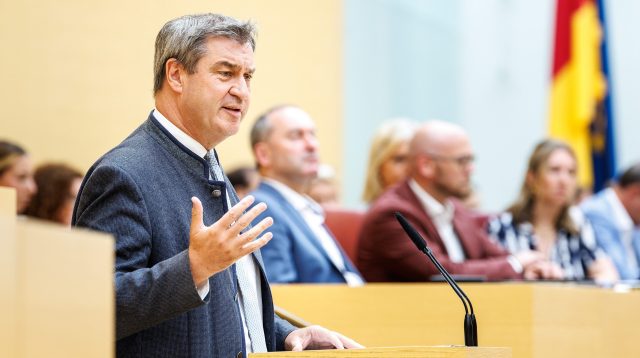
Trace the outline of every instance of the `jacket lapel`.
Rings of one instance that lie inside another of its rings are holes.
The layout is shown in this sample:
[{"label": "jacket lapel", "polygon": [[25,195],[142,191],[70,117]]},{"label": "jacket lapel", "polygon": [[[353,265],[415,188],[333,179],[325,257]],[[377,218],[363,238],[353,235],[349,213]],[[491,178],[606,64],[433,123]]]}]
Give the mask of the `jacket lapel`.
[{"label": "jacket lapel", "polygon": [[453,225],[455,233],[464,251],[466,259],[478,257],[482,251],[480,244],[480,239],[476,237],[477,230],[476,221],[461,210],[460,206],[461,204],[454,201],[454,208]]},{"label": "jacket lapel", "polygon": [[410,204],[412,208],[420,209],[413,214],[420,219],[420,224],[426,235],[425,240],[427,240],[427,244],[431,246],[437,245],[442,251],[448,253],[441,237],[435,225],[427,213],[421,202],[417,197],[409,185],[407,181],[402,184],[402,186],[399,191],[399,194],[404,197]]},{"label": "jacket lapel", "polygon": [[[302,216],[277,190],[267,183],[260,183],[261,188],[260,189],[268,192],[275,197],[277,201],[298,230],[304,235],[304,239],[306,240],[327,259],[338,272],[338,269],[328,255],[326,251],[317,238]],[[341,253],[344,258],[344,254],[341,249]],[[348,261],[344,261],[346,266]]]}]

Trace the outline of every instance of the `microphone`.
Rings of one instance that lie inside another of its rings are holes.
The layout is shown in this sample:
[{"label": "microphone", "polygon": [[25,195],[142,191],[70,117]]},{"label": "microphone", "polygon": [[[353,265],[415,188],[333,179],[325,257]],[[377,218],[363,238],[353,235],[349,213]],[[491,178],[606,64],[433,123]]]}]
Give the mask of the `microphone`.
[{"label": "microphone", "polygon": [[404,230],[419,250],[426,254],[429,259],[433,263],[444,278],[461,300],[465,309],[464,329],[465,341],[465,346],[478,346],[477,331],[477,327],[476,320],[471,302],[469,299],[456,282],[434,256],[431,250],[427,245],[426,242],[416,230],[401,213],[395,211],[395,216]]}]

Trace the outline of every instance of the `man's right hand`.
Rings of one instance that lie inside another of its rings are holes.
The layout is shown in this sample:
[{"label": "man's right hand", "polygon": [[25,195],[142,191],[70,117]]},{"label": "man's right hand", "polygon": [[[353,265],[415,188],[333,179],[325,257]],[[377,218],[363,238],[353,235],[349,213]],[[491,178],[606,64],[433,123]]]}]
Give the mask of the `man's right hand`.
[{"label": "man's right hand", "polygon": [[244,233],[240,234],[256,217],[266,209],[266,203],[259,203],[246,213],[243,212],[256,200],[251,196],[247,196],[232,208],[216,222],[210,226],[203,225],[203,209],[201,201],[196,197],[192,197],[192,218],[190,232],[189,257],[193,279],[196,286],[200,287],[211,276],[225,269],[244,256],[260,248],[269,242],[272,237],[272,233],[267,233],[256,239],[259,235],[273,223],[273,219],[269,217],[264,219]]}]

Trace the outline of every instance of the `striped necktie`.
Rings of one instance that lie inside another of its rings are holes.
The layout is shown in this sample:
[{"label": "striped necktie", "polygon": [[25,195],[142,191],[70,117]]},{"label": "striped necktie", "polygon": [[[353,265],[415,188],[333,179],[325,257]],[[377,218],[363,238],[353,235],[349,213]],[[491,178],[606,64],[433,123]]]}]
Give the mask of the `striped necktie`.
[{"label": "striped necktie", "polygon": [[[242,310],[251,344],[251,351],[256,353],[261,352],[267,352],[265,336],[263,326],[263,321],[258,302],[257,292],[254,286],[250,284],[251,280],[255,280],[255,274],[248,272],[249,268],[245,260],[253,260],[252,254],[240,260],[235,263],[236,269],[236,275],[238,284],[242,298],[240,307]],[[214,152],[210,151],[203,158],[209,163],[210,169],[210,174],[213,180],[224,181],[224,177],[222,169],[217,160]]]},{"label": "striped necktie", "polygon": [[254,260],[253,256],[250,254],[236,263],[237,271],[236,271],[238,283],[242,297],[242,303],[241,307],[243,311],[251,344],[251,351],[255,353],[263,352],[267,352],[265,336],[263,325],[263,319],[257,299],[257,292],[254,286],[250,284],[250,280],[256,280],[255,273],[249,271],[247,266],[243,260]]},{"label": "striped necktie", "polygon": [[210,151],[205,154],[204,159],[209,163],[210,169],[210,173],[212,177],[212,179],[219,181],[224,181],[224,176],[220,165],[219,164],[214,152]]}]

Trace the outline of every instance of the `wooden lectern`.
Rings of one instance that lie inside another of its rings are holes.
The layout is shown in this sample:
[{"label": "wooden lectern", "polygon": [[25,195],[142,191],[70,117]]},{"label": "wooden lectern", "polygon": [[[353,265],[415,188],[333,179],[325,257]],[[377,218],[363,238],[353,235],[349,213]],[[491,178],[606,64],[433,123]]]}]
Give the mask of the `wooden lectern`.
[{"label": "wooden lectern", "polygon": [[[15,205],[13,211],[0,211],[0,322],[0,357],[114,357],[115,321],[113,270],[114,264],[113,241],[109,235],[55,225],[15,216]],[[0,188],[0,208],[7,205],[6,200],[15,200],[15,196],[8,194],[4,188]]]},{"label": "wooden lectern", "polygon": [[14,188],[0,187],[0,318],[0,357],[16,357],[16,328],[17,324],[16,315],[16,307],[17,303],[16,299],[15,290],[17,286],[16,275],[15,253],[16,219],[16,193]]},{"label": "wooden lectern", "polygon": [[17,209],[16,205],[17,205],[16,191],[12,188],[4,187],[0,186],[0,216],[13,217],[16,215]]},{"label": "wooden lectern", "polygon": [[416,346],[414,347],[396,347],[374,348],[343,350],[325,350],[297,352],[275,352],[269,353],[249,354],[249,358],[357,358],[458,358],[511,358],[511,351],[509,348],[460,347],[451,346],[431,347],[424,347]]},{"label": "wooden lectern", "polygon": [[[629,357],[638,355],[637,344],[640,340],[640,332],[635,323],[640,321],[640,292],[619,293],[595,287],[572,284],[532,283],[465,283],[461,285],[473,303],[478,322],[479,346],[511,347],[514,357],[550,358],[555,357]],[[347,287],[343,285],[272,285],[275,304],[304,319],[344,334],[367,346],[396,346],[464,344],[463,328],[464,310],[461,302],[445,283],[416,283],[412,284],[370,284],[360,287]]]}]

